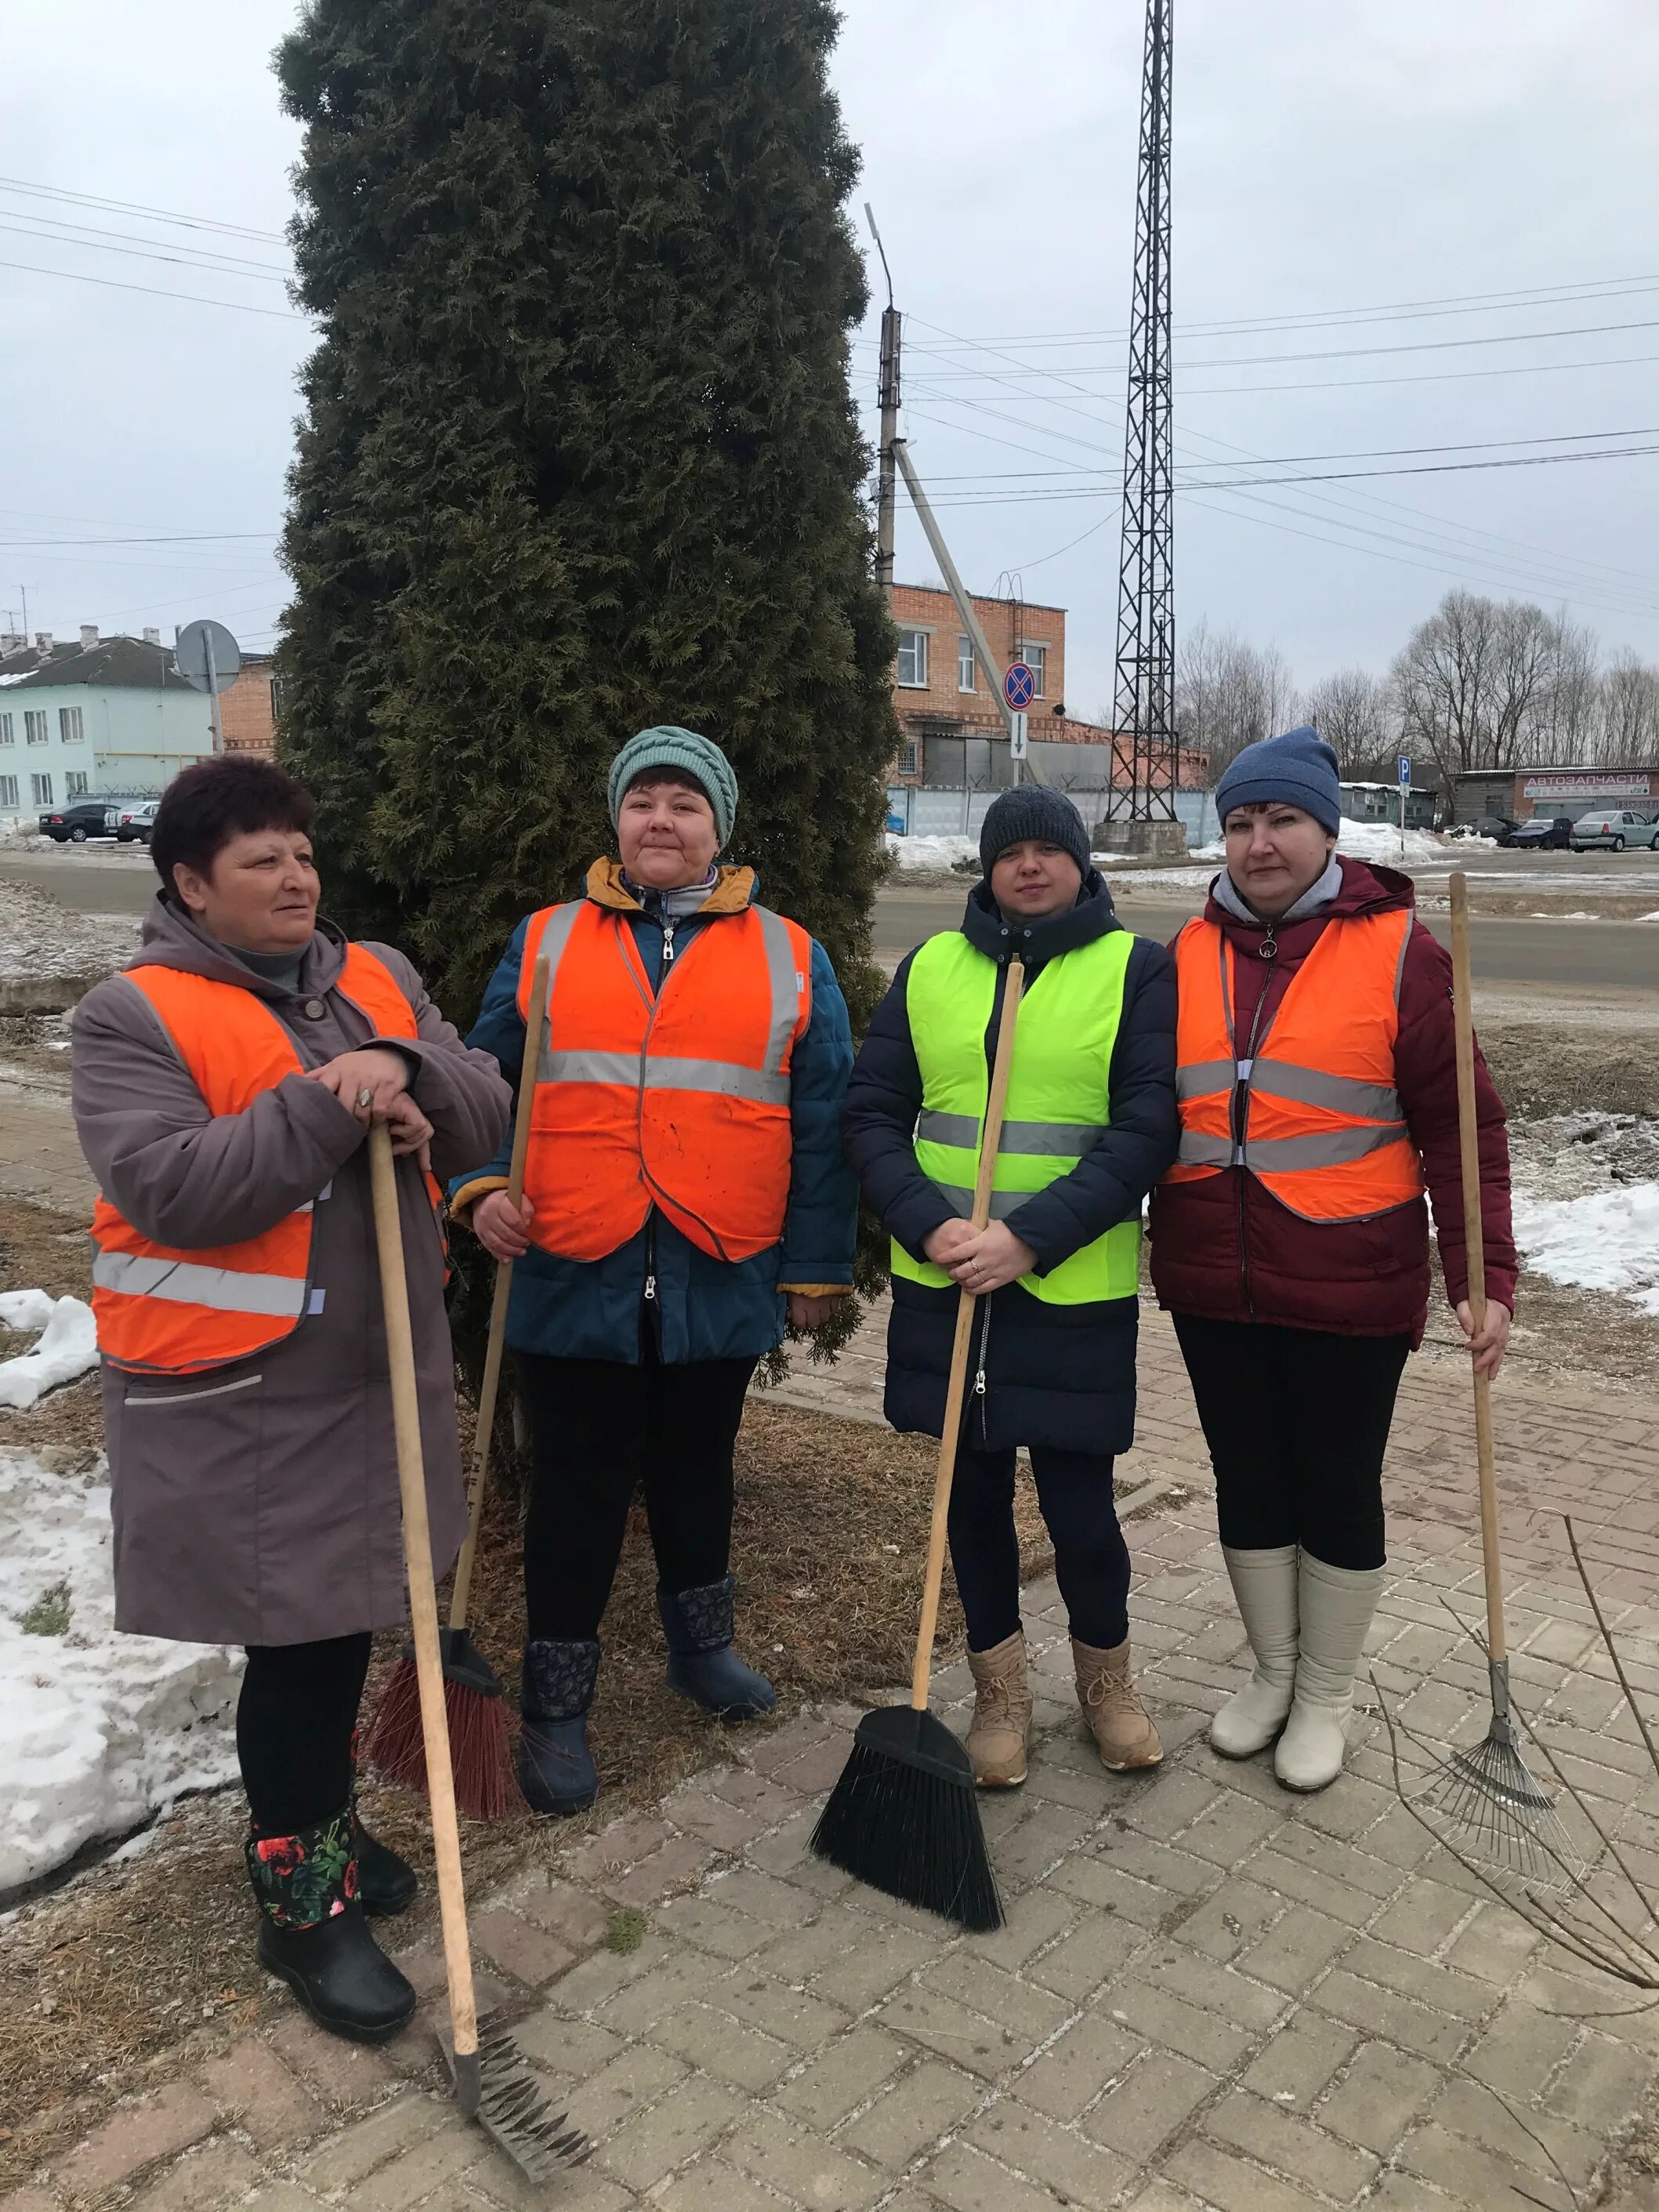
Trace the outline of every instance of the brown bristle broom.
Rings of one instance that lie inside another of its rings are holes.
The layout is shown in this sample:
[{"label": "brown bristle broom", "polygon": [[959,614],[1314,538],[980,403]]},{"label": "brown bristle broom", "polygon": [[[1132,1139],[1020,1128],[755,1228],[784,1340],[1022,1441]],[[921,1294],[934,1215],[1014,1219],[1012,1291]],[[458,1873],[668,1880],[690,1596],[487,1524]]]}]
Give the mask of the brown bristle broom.
[{"label": "brown bristle broom", "polygon": [[[495,1820],[525,1807],[514,1771],[510,1726],[501,1680],[466,1630],[471,1583],[499,1388],[513,1267],[511,1261],[497,1263],[469,1489],[469,1529],[456,1566],[447,1626],[441,1633],[441,1664],[458,1809],[474,1819]],[[415,1650],[411,1644],[404,1649],[367,1737],[364,1757],[386,1779],[425,1793],[428,1777]],[[515,1208],[521,1203],[534,1094],[550,988],[550,964],[544,957],[536,962],[518,1092],[507,1194]]]}]

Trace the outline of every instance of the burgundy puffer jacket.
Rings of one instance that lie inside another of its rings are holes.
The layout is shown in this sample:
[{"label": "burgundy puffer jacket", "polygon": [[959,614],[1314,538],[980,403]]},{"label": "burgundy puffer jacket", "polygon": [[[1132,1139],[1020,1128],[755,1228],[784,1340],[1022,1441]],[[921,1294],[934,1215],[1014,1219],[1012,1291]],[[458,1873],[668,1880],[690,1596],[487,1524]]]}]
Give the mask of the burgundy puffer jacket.
[{"label": "burgundy puffer jacket", "polygon": [[[1202,1178],[1159,1185],[1151,1200],[1151,1273],[1160,1305],[1182,1314],[1365,1335],[1409,1334],[1421,1343],[1431,1294],[1427,1210],[1422,1200],[1370,1219],[1331,1224],[1312,1222],[1288,1210],[1246,1170],[1230,1168]],[[1419,922],[1413,921],[1401,979],[1395,1079],[1408,1127],[1422,1156],[1449,1295],[1454,1304],[1468,1296],[1449,955]],[[1262,926],[1241,922],[1210,899],[1205,919],[1222,927],[1236,953],[1237,1031],[1248,1036],[1265,993],[1269,1016],[1330,918],[1380,915],[1414,905],[1413,885],[1405,875],[1343,857],[1343,889],[1325,915],[1280,927],[1273,960],[1261,959]],[[1511,1233],[1506,1114],[1476,1045],[1476,1077],[1486,1294],[1513,1310],[1518,1263]]]}]

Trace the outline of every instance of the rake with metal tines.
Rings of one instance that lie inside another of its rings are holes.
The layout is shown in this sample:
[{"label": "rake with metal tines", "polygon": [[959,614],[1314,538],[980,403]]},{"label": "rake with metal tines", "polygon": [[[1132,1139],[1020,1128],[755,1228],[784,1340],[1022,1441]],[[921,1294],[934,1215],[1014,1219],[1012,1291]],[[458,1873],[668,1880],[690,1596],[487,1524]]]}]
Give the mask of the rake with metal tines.
[{"label": "rake with metal tines", "polygon": [[428,1517],[416,1379],[403,1249],[396,1169],[387,1127],[375,1122],[368,1135],[373,1200],[382,1292],[402,1509],[403,1529],[450,2010],[452,2068],[461,2111],[477,2120],[532,2183],[542,2184],[558,2168],[580,2163],[591,2147],[581,2132],[549,2106],[526,2059],[504,2027],[494,2024],[481,2038],[477,2017]]},{"label": "rake with metal tines", "polygon": [[[1473,1376],[1492,1715],[1487,1734],[1478,1746],[1450,1751],[1445,1772],[1428,1796],[1448,1825],[1460,1830],[1470,1854],[1538,1890],[1569,1887],[1578,1870],[1569,1838],[1555,1811],[1555,1801],[1528,1768],[1520,1751],[1510,1705],[1489,1376],[1478,1372]],[[1484,1241],[1476,1113],[1467,876],[1460,869],[1450,875],[1450,896],[1457,1092],[1469,1306],[1477,1334],[1485,1324]]]}]

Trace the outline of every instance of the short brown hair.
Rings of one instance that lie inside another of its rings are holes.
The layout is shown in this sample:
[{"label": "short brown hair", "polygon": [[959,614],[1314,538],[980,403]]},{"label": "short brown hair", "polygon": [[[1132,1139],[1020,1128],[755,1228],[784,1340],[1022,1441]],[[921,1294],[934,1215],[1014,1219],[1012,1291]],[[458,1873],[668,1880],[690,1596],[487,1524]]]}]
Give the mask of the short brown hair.
[{"label": "short brown hair", "polygon": [[219,852],[234,836],[277,829],[310,836],[314,818],[314,804],[309,793],[274,761],[233,756],[200,760],[182,771],[167,788],[158,807],[149,841],[150,855],[167,891],[174,890],[174,867],[182,864],[202,874],[209,873]]}]

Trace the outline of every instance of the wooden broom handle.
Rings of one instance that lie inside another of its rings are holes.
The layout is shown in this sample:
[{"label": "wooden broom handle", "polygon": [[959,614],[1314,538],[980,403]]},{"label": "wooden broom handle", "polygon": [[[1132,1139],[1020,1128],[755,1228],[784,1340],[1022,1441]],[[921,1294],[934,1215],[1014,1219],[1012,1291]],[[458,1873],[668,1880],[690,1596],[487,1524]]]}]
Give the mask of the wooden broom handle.
[{"label": "wooden broom handle", "polygon": [[[1457,1094],[1468,1302],[1477,1334],[1485,1323],[1484,1237],[1476,1109],[1468,887],[1466,873],[1459,868],[1449,877]],[[1484,1575],[1490,1656],[1500,1662],[1506,1658],[1501,1555],[1489,1377],[1478,1372],[1473,1377]]]},{"label": "wooden broom handle", "polygon": [[[960,1292],[936,1475],[923,1600],[914,1662],[910,1704],[915,1711],[925,1710],[928,1701],[932,1661],[947,1540],[948,1516],[965,1389],[966,1370],[976,1297],[964,1288]],[[988,1222],[993,1183],[1008,1089],[1016,1022],[1024,985],[1024,964],[1017,954],[1010,959],[999,1024],[971,1215],[972,1226],[982,1230]]]},{"label": "wooden broom handle", "polygon": [[380,1272],[406,1564],[454,2052],[459,2061],[477,2052],[478,2036],[442,1671],[422,1455],[416,1376],[394,1158],[387,1125],[372,1123],[368,1139],[375,1232]]},{"label": "wooden broom handle", "polygon": [[[468,1529],[455,1571],[449,1617],[451,1631],[464,1630],[468,1617],[471,1588],[499,1387],[513,1269],[511,1260],[497,1262],[468,1495]],[[550,986],[550,963],[544,954],[535,963],[519,1084],[507,1196],[515,1209],[521,1204],[542,1038]]]}]

